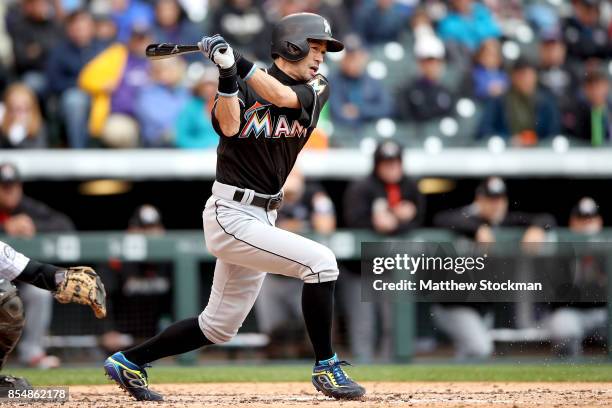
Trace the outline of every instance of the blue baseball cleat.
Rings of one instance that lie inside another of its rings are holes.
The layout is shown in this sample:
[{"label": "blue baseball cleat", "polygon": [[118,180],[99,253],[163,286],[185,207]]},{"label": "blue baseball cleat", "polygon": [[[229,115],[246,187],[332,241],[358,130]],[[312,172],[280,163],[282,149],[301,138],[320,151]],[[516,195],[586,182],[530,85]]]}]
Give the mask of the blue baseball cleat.
[{"label": "blue baseball cleat", "polygon": [[350,365],[348,362],[339,360],[335,354],[333,357],[327,360],[320,361],[314,367],[312,375],[312,382],[315,388],[326,396],[338,399],[360,399],[366,392],[365,388],[353,381],[343,370],[342,366]]},{"label": "blue baseball cleat", "polygon": [[141,367],[127,360],[121,352],[117,352],[106,359],[104,365],[104,369],[107,376],[116,383],[126,392],[139,401],[163,401],[162,395],[148,388],[148,377],[145,369],[146,365]]}]

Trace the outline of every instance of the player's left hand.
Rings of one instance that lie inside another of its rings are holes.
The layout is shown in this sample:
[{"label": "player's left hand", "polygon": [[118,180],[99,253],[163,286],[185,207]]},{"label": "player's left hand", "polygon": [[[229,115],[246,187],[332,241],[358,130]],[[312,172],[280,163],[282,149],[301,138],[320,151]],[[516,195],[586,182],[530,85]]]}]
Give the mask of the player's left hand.
[{"label": "player's left hand", "polygon": [[232,67],[235,63],[235,59],[233,50],[223,37],[218,34],[216,34],[210,37],[203,37],[201,41],[203,53],[207,57],[221,69],[227,69]]},{"label": "player's left hand", "polygon": [[104,286],[100,278],[91,267],[84,266],[74,267],[66,269],[64,279],[58,286],[54,297],[61,303],[76,303],[88,305],[92,308],[97,318],[104,318],[106,315],[106,294]]}]

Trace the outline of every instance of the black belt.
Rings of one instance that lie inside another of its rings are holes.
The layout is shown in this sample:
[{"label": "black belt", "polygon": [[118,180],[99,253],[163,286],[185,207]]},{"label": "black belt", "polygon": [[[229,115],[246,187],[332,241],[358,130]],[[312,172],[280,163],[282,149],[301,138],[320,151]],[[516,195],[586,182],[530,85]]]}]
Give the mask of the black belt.
[{"label": "black belt", "polygon": [[[266,209],[268,211],[275,210],[281,207],[282,202],[283,198],[283,193],[281,192],[277,194],[268,198],[263,197],[255,195],[254,196],[250,204],[258,207]],[[234,201],[241,202],[244,196],[246,190],[240,189],[236,189],[233,198]]]}]

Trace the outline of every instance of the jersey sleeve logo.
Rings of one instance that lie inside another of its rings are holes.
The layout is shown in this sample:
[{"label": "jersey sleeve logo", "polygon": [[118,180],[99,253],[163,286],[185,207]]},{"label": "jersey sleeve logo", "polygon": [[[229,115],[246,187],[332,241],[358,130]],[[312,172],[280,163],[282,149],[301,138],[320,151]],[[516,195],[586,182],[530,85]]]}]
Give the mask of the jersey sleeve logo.
[{"label": "jersey sleeve logo", "polygon": [[321,95],[322,93],[325,89],[327,85],[325,81],[319,76],[317,76],[307,83],[314,89],[317,94],[317,95]]}]

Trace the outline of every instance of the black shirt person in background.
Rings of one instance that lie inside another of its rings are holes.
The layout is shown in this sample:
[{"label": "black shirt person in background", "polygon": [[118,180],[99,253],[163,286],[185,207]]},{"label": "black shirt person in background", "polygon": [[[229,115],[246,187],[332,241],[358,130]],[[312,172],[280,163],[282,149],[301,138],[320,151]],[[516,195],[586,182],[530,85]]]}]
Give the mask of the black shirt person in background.
[{"label": "black shirt person in background", "polygon": [[578,99],[572,112],[575,117],[572,132],[575,137],[584,141],[595,147],[603,146],[610,143],[612,136],[612,103],[610,102],[609,93],[610,87],[608,78],[606,74],[598,71],[594,71],[587,74],[584,80],[582,97]]},{"label": "black shirt person in background", "polygon": [[[392,235],[404,233],[421,226],[424,218],[425,199],[418,189],[416,182],[404,174],[402,163],[402,147],[396,142],[389,140],[379,144],[374,154],[374,165],[372,173],[368,176],[351,184],[344,195],[344,212],[347,228],[366,229],[379,234]],[[347,265],[346,273],[341,273],[340,284],[340,300],[346,313],[350,347],[353,356],[359,363],[370,363],[377,358],[382,358],[384,362],[391,354],[393,315],[389,304],[365,302],[361,302],[361,283],[359,268]]]},{"label": "black shirt person in background", "polygon": [[71,220],[65,215],[52,209],[45,204],[24,195],[21,177],[17,168],[13,164],[5,163],[0,165],[0,232],[10,236],[30,238],[40,232],[48,232],[71,231],[75,229]]},{"label": "black shirt person in background", "polygon": [[394,141],[385,141],[378,146],[374,154],[374,168],[372,174],[351,184],[345,194],[344,199],[345,207],[344,211],[347,226],[351,228],[360,228],[373,230],[378,233],[391,235],[406,232],[421,225],[424,219],[425,203],[425,198],[419,191],[416,182],[405,175],[402,166],[402,147]]},{"label": "black shirt person in background", "polygon": [[498,177],[489,177],[480,184],[476,190],[475,200],[470,204],[461,208],[444,211],[434,216],[434,226],[446,228],[474,239],[478,242],[496,242],[494,227],[527,227],[523,237],[523,242],[543,242],[545,231],[555,225],[555,219],[550,214],[536,214],[513,211],[509,211],[507,191],[504,181]]},{"label": "black shirt person in background", "polygon": [[600,8],[603,2],[600,0],[572,0],[573,12],[568,18],[563,21],[563,36],[568,49],[569,58],[575,61],[585,61],[591,59],[598,59],[602,60],[609,59],[612,55],[612,43],[608,38],[605,26],[600,23]]}]

